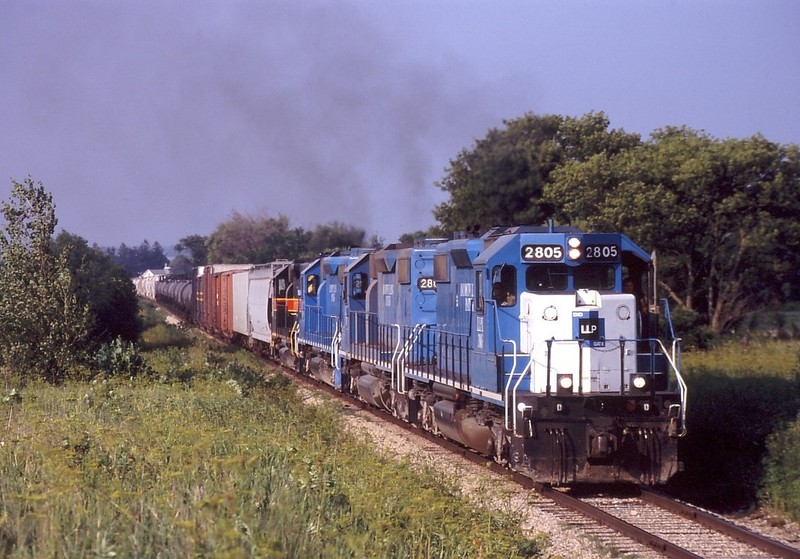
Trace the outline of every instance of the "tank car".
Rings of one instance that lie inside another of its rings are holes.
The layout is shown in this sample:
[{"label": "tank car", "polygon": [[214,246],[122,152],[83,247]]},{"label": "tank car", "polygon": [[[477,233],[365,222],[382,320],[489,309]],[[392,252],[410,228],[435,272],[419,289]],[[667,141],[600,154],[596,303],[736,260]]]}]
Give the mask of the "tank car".
[{"label": "tank car", "polygon": [[295,346],[301,369],[421,427],[465,445],[539,481],[556,484],[628,481],[660,485],[678,470],[677,439],[685,433],[686,387],[679,370],[679,339],[662,340],[659,333],[672,334],[667,305],[656,301],[652,258],[621,233],[584,233],[574,228],[499,227],[479,238],[428,242],[411,247],[391,246],[374,252],[320,259],[302,271],[303,305]]},{"label": "tank car", "polygon": [[158,279],[155,283],[154,290],[155,294],[154,301],[180,316],[186,317],[191,314],[193,305],[192,288],[192,279],[169,276],[165,276]]}]

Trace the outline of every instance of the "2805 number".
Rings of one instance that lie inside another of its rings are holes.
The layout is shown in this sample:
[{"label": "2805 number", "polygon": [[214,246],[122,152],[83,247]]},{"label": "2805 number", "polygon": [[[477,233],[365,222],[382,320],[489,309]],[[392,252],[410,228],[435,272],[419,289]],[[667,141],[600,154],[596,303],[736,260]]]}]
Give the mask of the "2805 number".
[{"label": "2805 number", "polygon": [[423,290],[436,290],[436,283],[434,277],[423,276],[418,278],[417,285],[418,289]]},{"label": "2805 number", "polygon": [[587,245],[585,252],[585,258],[588,260],[617,260],[620,255],[619,247],[616,245]]},{"label": "2805 number", "polygon": [[559,245],[523,245],[521,251],[521,256],[524,261],[559,261],[563,259],[564,255],[564,248]]}]

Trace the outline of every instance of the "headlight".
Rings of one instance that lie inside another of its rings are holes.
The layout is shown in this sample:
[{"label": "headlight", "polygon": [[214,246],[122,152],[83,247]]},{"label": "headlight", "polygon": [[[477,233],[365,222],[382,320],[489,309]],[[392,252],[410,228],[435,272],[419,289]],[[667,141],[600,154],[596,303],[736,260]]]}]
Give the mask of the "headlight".
[{"label": "headlight", "polygon": [[569,246],[568,255],[569,259],[573,260],[577,260],[581,258],[582,254],[581,245],[582,243],[580,238],[576,237],[572,237],[567,240],[568,248]]},{"label": "headlight", "polygon": [[646,388],[645,387],[647,383],[646,378],[642,376],[638,376],[633,378],[632,382],[634,387],[637,389],[642,390],[640,389]]},{"label": "headlight", "polygon": [[573,383],[572,378],[571,376],[561,376],[558,381],[559,385],[562,389],[568,390],[572,388]]}]

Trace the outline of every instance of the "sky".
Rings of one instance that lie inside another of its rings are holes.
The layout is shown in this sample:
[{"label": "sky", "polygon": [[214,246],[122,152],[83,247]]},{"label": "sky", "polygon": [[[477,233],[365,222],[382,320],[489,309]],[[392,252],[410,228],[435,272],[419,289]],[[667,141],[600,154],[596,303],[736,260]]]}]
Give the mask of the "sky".
[{"label": "sky", "polygon": [[436,185],[461,150],[468,150],[491,129],[527,113],[575,116],[604,111],[613,126],[646,137],[659,127],[684,125],[722,139],[760,135],[779,144],[800,143],[800,12],[796,0],[556,0],[0,0],[0,199],[8,200],[12,182],[31,177],[52,193],[61,228],[99,246],[138,245],[145,240],[169,247],[187,235],[207,235],[236,212],[255,217],[288,217],[291,226],[308,229],[335,221],[361,228],[387,242],[434,224],[433,207],[447,199]]}]

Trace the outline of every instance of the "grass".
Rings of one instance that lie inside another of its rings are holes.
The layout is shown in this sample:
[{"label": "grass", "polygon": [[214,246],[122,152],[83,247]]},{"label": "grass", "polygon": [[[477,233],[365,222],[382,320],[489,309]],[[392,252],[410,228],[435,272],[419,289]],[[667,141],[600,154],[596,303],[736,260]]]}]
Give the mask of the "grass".
[{"label": "grass", "polygon": [[792,379],[798,370],[798,358],[800,354],[800,340],[777,340],[755,337],[749,340],[728,341],[710,350],[683,353],[683,366],[689,375],[702,373],[702,371],[719,371],[730,377],[765,376]]},{"label": "grass", "polygon": [[145,354],[153,374],[137,380],[110,379],[56,386],[32,383],[17,391],[8,391],[0,406],[3,422],[0,432],[0,555],[7,557],[444,557],[531,557],[540,555],[546,546],[546,538],[525,539],[513,514],[473,508],[461,498],[455,486],[438,474],[415,471],[410,465],[380,457],[370,447],[336,427],[341,418],[330,406],[304,406],[290,382],[243,352],[232,352],[208,342],[196,340],[176,349],[155,349]]}]

